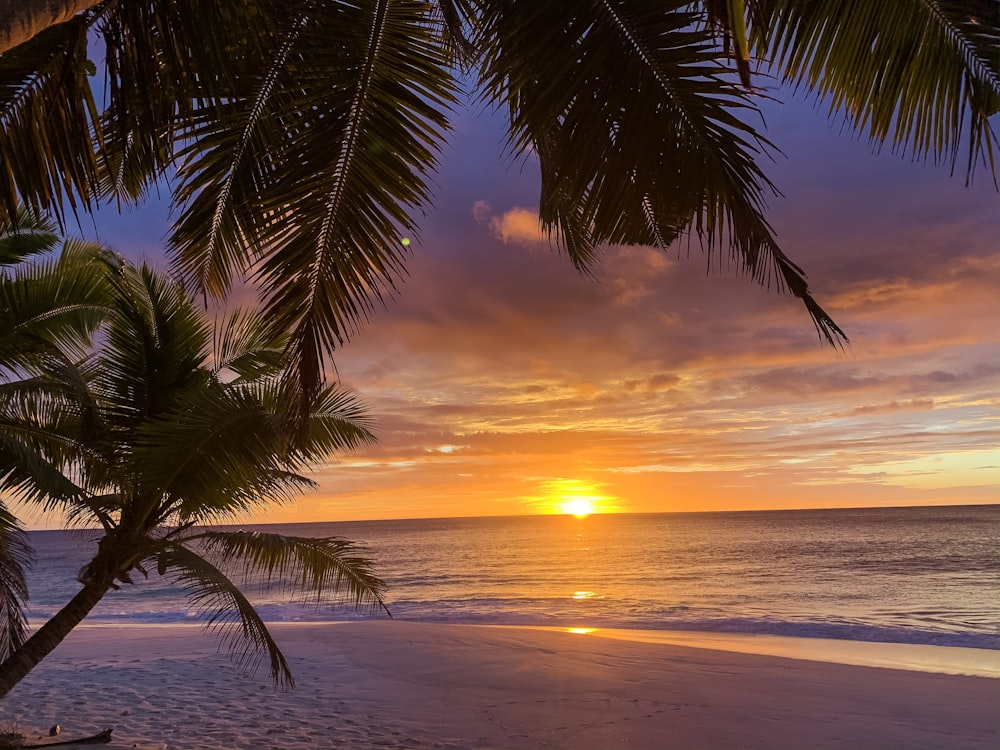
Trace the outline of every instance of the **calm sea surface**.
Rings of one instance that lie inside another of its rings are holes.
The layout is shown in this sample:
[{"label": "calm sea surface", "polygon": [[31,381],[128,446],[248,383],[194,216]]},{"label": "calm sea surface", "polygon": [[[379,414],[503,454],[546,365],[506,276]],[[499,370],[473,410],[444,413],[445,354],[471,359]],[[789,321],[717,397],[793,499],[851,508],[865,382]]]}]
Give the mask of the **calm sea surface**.
[{"label": "calm sea surface", "polygon": [[[338,536],[365,543],[379,573],[389,584],[388,604],[396,619],[441,622],[733,632],[1000,649],[1000,505],[992,506],[592,516],[585,518],[550,516],[274,525],[251,528],[305,536]],[[52,615],[75,591],[74,575],[92,552],[94,531],[43,531],[30,534],[38,556],[30,578],[32,623]],[[109,593],[89,620],[128,622],[189,622],[198,618],[180,590],[156,579]],[[250,587],[246,590],[267,620],[301,621],[354,619],[362,617],[348,609],[315,609]]]}]

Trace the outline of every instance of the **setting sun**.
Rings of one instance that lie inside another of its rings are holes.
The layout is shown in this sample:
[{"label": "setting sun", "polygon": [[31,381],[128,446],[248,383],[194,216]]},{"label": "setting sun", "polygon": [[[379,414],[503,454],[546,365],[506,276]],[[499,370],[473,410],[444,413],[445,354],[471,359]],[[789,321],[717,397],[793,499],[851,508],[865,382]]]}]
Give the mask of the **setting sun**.
[{"label": "setting sun", "polygon": [[560,508],[564,514],[580,517],[585,517],[595,512],[594,505],[589,497],[566,497]]}]

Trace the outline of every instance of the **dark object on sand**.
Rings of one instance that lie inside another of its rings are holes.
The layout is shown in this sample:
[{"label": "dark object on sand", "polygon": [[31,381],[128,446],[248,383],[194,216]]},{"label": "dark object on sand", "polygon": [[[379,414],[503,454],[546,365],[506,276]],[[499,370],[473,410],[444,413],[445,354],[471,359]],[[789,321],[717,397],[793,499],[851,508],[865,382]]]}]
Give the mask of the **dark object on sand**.
[{"label": "dark object on sand", "polygon": [[113,728],[109,728],[96,735],[79,739],[75,739],[39,744],[15,746],[22,750],[27,750],[33,748],[46,748],[59,746],[74,745],[105,744],[112,742],[112,734]]}]

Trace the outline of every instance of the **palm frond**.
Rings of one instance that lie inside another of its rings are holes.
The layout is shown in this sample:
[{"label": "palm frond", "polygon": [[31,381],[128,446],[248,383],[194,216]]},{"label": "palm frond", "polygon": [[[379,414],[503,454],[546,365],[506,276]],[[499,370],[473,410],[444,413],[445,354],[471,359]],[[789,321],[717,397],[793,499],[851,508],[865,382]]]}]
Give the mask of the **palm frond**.
[{"label": "palm frond", "polygon": [[25,611],[29,595],[26,579],[26,571],[31,565],[34,555],[26,534],[18,521],[0,501],[0,664],[19,647],[27,638],[27,623]]},{"label": "palm frond", "polygon": [[20,206],[12,217],[0,212],[0,266],[8,266],[20,263],[30,256],[48,251],[54,248],[58,240],[53,224],[23,206]]},{"label": "palm frond", "polygon": [[12,221],[22,204],[39,215],[51,214],[62,224],[65,205],[75,211],[79,202],[89,208],[97,194],[99,169],[92,139],[100,137],[95,129],[99,117],[88,77],[94,69],[87,57],[88,26],[93,16],[86,12],[67,22],[49,28],[25,43],[5,52],[0,58],[0,167],[0,215]]},{"label": "palm frond", "polygon": [[385,582],[373,573],[371,560],[358,554],[361,550],[352,542],[336,538],[308,538],[239,530],[235,531],[207,531],[185,539],[185,544],[196,540],[204,549],[207,557],[225,570],[239,569],[243,580],[260,584],[269,589],[276,589],[296,599],[317,605],[336,606],[349,605],[363,611],[373,612],[380,609],[388,613],[384,600]]},{"label": "palm frond", "polygon": [[279,328],[293,332],[288,354],[306,392],[314,393],[322,379],[325,357],[357,330],[377,303],[393,291],[406,251],[400,239],[417,233],[410,211],[428,202],[427,176],[434,167],[454,89],[441,39],[424,3],[413,0],[379,0],[375,2],[287,3],[288,22],[279,27],[272,53],[252,87],[227,103],[197,111],[183,137],[177,196],[183,210],[172,244],[178,268],[186,278],[202,279],[212,292],[229,277],[228,249],[248,242],[258,263],[251,270],[262,286],[266,314]]},{"label": "palm frond", "polygon": [[70,367],[60,379],[52,375],[3,384],[0,389],[0,487],[24,502],[39,505],[47,510],[70,507],[86,494],[81,486],[83,466],[97,453],[97,432],[94,428],[95,409],[92,397]]},{"label": "palm frond", "polygon": [[312,481],[296,473],[313,461],[327,457],[332,451],[355,448],[373,441],[364,407],[352,395],[330,386],[320,392],[311,407],[303,430],[289,430],[281,391],[275,383],[233,383],[225,387],[195,389],[180,396],[175,409],[155,420],[151,420],[135,433],[129,470],[143,482],[174,501],[164,507],[184,520],[222,520],[269,502],[286,501],[313,487]]},{"label": "palm frond", "polygon": [[767,195],[777,193],[756,162],[774,148],[746,119],[758,114],[751,95],[720,61],[712,32],[688,2],[651,0],[589,0],[566,4],[500,0],[483,4],[483,23],[479,40],[484,50],[483,85],[486,96],[510,108],[511,148],[516,154],[532,150],[538,155],[542,176],[540,217],[544,227],[562,240],[576,265],[589,270],[602,243],[665,245],[692,231],[711,257],[728,244],[728,261],[761,284],[789,290],[803,300],[821,336],[834,345],[844,334],[812,297],[802,272],[781,250],[764,216]]},{"label": "palm frond", "polygon": [[971,180],[977,166],[985,166],[997,183],[996,140],[990,120],[1000,109],[1000,5],[994,0],[810,0],[759,0],[762,21],[755,34],[759,54],[788,82],[808,88],[829,105],[831,118],[841,113],[849,124],[878,145],[889,142],[895,150],[910,152],[914,157],[948,162],[954,170],[964,144],[967,148],[967,179]]},{"label": "palm frond", "polygon": [[102,192],[128,204],[142,198],[154,180],[162,176],[173,162],[176,130],[187,126],[195,108],[227,101],[246,66],[253,67],[262,57],[257,44],[267,40],[275,14],[285,10],[284,4],[268,0],[217,0],[207,4],[198,0],[172,0],[168,2],[114,3],[104,14],[98,28],[105,47],[109,102],[101,122],[104,136]]},{"label": "palm frond", "polygon": [[228,371],[236,375],[239,380],[250,381],[266,377],[271,377],[279,373],[283,365],[282,353],[287,343],[287,334],[279,330],[257,310],[238,310],[216,320],[212,338],[214,347],[213,366],[216,373]]},{"label": "palm frond", "polygon": [[13,275],[0,277],[0,371],[12,371],[20,367],[29,366],[39,358],[65,363],[83,355],[90,345],[92,335],[108,314],[107,298],[108,290],[104,251],[99,245],[73,240],[67,240],[58,259],[21,265]]},{"label": "palm frond", "polygon": [[181,544],[175,543],[169,545],[149,562],[155,564],[158,571],[185,589],[189,600],[199,611],[207,629],[218,631],[231,656],[240,667],[250,673],[255,671],[265,656],[269,659],[271,679],[280,687],[294,687],[294,680],[287,661],[256,611],[239,589],[223,572],[206,560]]},{"label": "palm frond", "polygon": [[210,326],[179,285],[145,265],[136,268],[121,263],[113,277],[112,308],[106,328],[107,344],[102,349],[99,359],[97,387],[107,399],[108,408],[122,426],[139,424],[145,420],[154,419],[173,408],[176,395],[186,387],[204,379],[208,373],[201,367],[207,360],[206,348],[210,338]]}]

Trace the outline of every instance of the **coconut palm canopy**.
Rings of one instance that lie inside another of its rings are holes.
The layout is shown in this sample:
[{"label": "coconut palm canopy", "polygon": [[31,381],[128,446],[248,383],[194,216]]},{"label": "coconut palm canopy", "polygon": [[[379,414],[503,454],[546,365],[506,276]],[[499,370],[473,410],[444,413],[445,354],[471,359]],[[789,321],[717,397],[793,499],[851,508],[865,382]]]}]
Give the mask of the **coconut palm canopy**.
[{"label": "coconut palm canopy", "polygon": [[[352,396],[335,387],[320,388],[309,403],[307,420],[290,430],[282,381],[284,339],[256,313],[235,313],[213,321],[162,273],[129,264],[97,246],[67,241],[58,260],[18,266],[0,276],[0,369],[0,497],[63,513],[75,525],[99,529],[95,555],[80,573],[80,593],[27,640],[22,609],[28,595],[24,573],[31,551],[10,510],[0,502],[0,696],[5,693],[63,639],[107,593],[142,576],[163,575],[183,587],[210,627],[220,628],[238,661],[250,669],[265,655],[276,683],[291,684],[290,669],[258,615],[235,583],[246,577],[324,606],[346,602],[366,609],[381,607],[384,585],[350,543],[335,538],[313,539],[205,527],[238,519],[245,512],[293,497],[312,485],[301,469],[335,452],[372,442],[364,410]],[[14,258],[53,241],[51,230],[37,223],[32,230],[0,233],[0,251]]]},{"label": "coconut palm canopy", "polygon": [[760,86],[782,80],[804,91],[874,143],[973,172],[983,166],[995,180],[995,144],[989,118],[1000,108],[1000,14],[996,0],[707,0],[693,3],[656,0],[580,0],[565,4],[526,0],[280,0],[158,0],[142,3],[108,0],[66,4],[89,9],[40,33],[0,56],[0,210],[12,215],[20,203],[59,215],[107,201],[137,202],[158,178],[171,177],[176,218],[170,241],[175,270],[194,289],[221,296],[242,276],[256,280],[268,318],[291,333],[287,353],[307,391],[319,387],[326,357],[358,328],[404,273],[406,246],[431,198],[429,181],[449,128],[449,116],[464,98],[509,112],[509,149],[515,157],[533,153],[541,172],[540,218],[544,228],[585,271],[606,243],[666,246],[684,234],[694,235],[714,260],[731,259],[752,278],[800,296],[825,340],[840,343],[845,335],[811,295],[803,273],[782,250],[766,218],[766,202],[776,194],[762,167],[777,150],[759,124]]}]

